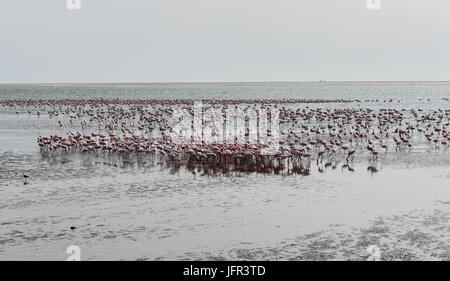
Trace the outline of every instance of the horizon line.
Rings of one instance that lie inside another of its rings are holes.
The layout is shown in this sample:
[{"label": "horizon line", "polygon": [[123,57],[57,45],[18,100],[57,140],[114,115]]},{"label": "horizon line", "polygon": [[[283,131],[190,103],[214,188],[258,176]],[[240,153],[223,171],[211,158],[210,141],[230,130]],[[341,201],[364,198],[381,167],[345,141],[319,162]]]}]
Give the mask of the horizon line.
[{"label": "horizon line", "polygon": [[158,81],[136,82],[0,82],[0,85],[76,85],[97,84],[101,85],[124,84],[209,84],[222,83],[226,84],[241,83],[249,83],[247,84],[256,83],[315,83],[319,84],[320,83],[324,84],[329,83],[449,83],[450,80],[325,80],[303,81],[291,81],[288,80],[284,81]]}]

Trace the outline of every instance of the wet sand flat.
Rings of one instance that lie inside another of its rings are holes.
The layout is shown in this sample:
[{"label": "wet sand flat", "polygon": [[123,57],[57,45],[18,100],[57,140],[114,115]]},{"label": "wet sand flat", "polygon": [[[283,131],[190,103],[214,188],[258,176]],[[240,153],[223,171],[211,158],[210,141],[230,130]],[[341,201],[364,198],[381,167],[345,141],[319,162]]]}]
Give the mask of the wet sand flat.
[{"label": "wet sand flat", "polygon": [[[65,117],[53,118],[44,113],[38,117],[35,110],[0,107],[0,260],[65,260],[68,256],[66,250],[69,245],[80,245],[82,260],[352,260],[364,260],[368,258],[367,248],[372,245],[379,246],[382,260],[448,260],[450,256],[449,234],[450,196],[450,152],[448,146],[431,144],[416,134],[411,140],[415,146],[397,149],[392,144],[375,159],[368,153],[359,153],[349,166],[342,153],[336,156],[335,165],[326,166],[313,157],[309,174],[267,173],[250,172],[210,173],[195,169],[196,173],[186,167],[152,163],[150,158],[133,158],[125,162],[113,155],[72,153],[49,157],[41,153],[36,140],[39,135],[67,134],[68,128],[59,126],[58,120],[68,121]],[[359,104],[301,104],[295,106],[303,110],[319,107],[325,109],[362,107],[375,110],[405,108],[404,116],[412,116],[411,110],[423,109],[424,113],[450,109],[441,85],[428,102],[421,93],[410,99],[382,92],[387,102],[366,101]],[[22,97],[16,93],[11,93],[7,98]],[[373,165],[377,167],[376,173],[367,169]],[[384,85],[373,91],[387,91]],[[23,174],[30,175],[25,185]],[[318,89],[324,96],[328,91]],[[93,93],[84,93],[88,98]],[[442,123],[449,122],[447,116]]]}]

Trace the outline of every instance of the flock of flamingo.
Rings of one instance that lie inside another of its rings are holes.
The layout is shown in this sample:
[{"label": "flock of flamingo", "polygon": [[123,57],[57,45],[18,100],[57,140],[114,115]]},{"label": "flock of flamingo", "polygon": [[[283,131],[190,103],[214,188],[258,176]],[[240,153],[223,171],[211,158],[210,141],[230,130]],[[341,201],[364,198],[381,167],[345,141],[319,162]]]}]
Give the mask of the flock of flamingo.
[{"label": "flock of flamingo", "polygon": [[[328,167],[335,168],[340,163],[351,171],[354,158],[366,159],[369,163],[367,170],[372,173],[379,171],[376,164],[382,156],[399,151],[413,152],[416,146],[431,149],[447,149],[450,142],[450,110],[446,109],[427,110],[421,109],[401,109],[394,106],[376,109],[362,107],[361,102],[394,103],[394,99],[384,100],[324,100],[288,99],[228,100],[208,99],[202,100],[203,110],[213,109],[224,114],[227,107],[238,107],[243,110],[263,108],[276,108],[279,113],[279,148],[273,155],[262,152],[267,144],[249,141],[249,128],[245,128],[245,137],[231,142],[219,142],[215,143],[187,141],[179,143],[171,138],[174,125],[172,116],[175,108],[182,108],[192,112],[194,100],[186,99],[160,100],[82,99],[34,100],[11,99],[0,101],[0,106],[18,114],[26,114],[57,121],[58,132],[64,132],[65,135],[38,136],[37,142],[44,157],[66,156],[70,154],[79,154],[83,157],[101,157],[124,163],[152,163],[167,164],[176,168],[185,167],[192,172],[202,170],[206,173],[213,173],[235,171],[241,172],[280,173],[309,175],[311,163],[315,163],[319,168],[319,172]],[[245,126],[249,125],[249,118],[245,118]],[[340,105],[330,107],[330,103]],[[449,101],[443,97],[443,102]],[[269,128],[266,133],[271,134]]]}]

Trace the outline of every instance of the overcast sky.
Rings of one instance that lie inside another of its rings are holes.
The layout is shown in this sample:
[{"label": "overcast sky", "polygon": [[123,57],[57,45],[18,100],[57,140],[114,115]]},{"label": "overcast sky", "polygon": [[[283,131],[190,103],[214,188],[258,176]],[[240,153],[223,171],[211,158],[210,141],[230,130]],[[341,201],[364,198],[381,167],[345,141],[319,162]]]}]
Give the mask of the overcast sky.
[{"label": "overcast sky", "polygon": [[65,0],[0,0],[0,83],[41,82],[129,82],[176,81],[287,81],[350,80],[450,80],[450,0],[381,0],[382,10],[367,10],[366,0],[119,0],[82,0],[82,8],[79,12],[67,9]]}]

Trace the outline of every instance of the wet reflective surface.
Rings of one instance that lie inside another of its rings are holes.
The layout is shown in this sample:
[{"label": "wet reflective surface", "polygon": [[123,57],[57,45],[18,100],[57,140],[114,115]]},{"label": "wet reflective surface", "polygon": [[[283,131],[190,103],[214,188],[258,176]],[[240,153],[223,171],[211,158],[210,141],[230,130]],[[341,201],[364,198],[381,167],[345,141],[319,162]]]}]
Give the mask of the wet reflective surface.
[{"label": "wet reflective surface", "polygon": [[[73,154],[49,157],[42,154],[36,141],[38,135],[67,134],[67,128],[60,128],[57,118],[36,115],[0,107],[0,259],[45,259],[66,260],[66,247],[73,244],[81,246],[81,258],[85,260],[109,259],[113,260],[126,259],[170,260],[175,259],[289,259],[300,260],[367,259],[367,246],[374,244],[380,246],[383,259],[450,259],[450,253],[448,220],[450,212],[450,152],[446,146],[430,144],[422,137],[416,139],[412,149],[397,149],[391,145],[388,152],[374,159],[367,153],[361,153],[349,164],[341,153],[332,165],[312,159],[308,175],[293,173],[263,173],[238,170],[218,173],[205,172],[208,166],[190,168],[166,163],[159,164],[150,158],[125,162],[114,156]],[[381,108],[400,109],[395,100],[399,99],[406,110],[450,110],[448,85],[413,85],[345,86],[333,87],[329,85],[306,88],[320,96],[332,91],[333,98],[356,98],[340,91],[374,94],[379,91],[387,99],[392,98],[394,102],[362,102],[360,106],[377,110]],[[32,88],[11,91],[3,89],[0,99],[21,98],[28,94],[39,96],[39,92]],[[251,91],[294,93],[304,91],[295,88],[259,85]],[[196,91],[191,87],[161,90],[175,96],[176,91],[198,93],[192,97],[203,96],[212,86],[195,85],[202,90]],[[320,104],[321,108],[354,108],[345,104]],[[244,95],[245,90],[233,88],[225,90],[237,96]],[[301,94],[292,94],[291,98],[312,98]],[[302,109],[313,105],[296,105]],[[141,90],[141,98],[145,98],[145,91]],[[24,174],[29,176],[24,185]],[[375,165],[376,171],[367,168]],[[135,90],[125,87],[125,92]],[[94,91],[103,92],[102,87]]]}]

